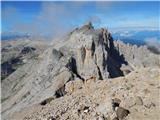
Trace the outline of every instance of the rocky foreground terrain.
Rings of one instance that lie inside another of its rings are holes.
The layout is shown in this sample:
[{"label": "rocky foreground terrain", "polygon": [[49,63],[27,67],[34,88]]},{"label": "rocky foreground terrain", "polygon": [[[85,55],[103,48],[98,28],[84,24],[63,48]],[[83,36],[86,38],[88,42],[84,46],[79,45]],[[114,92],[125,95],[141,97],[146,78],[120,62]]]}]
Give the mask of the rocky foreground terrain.
[{"label": "rocky foreground terrain", "polygon": [[[67,93],[65,96],[54,100],[52,97],[45,100],[46,102],[43,101],[42,103],[33,105],[33,106],[25,109],[21,112],[16,113],[12,119],[37,120],[77,120],[83,119],[86,120],[118,120],[116,117],[118,116],[119,119],[124,118],[128,120],[159,120],[160,114],[159,116],[160,108],[160,102],[158,96],[159,96],[160,84],[159,85],[160,75],[159,77],[160,70],[156,69],[142,68],[143,69],[136,70],[128,75],[124,77],[120,77],[101,81],[95,81],[94,78],[88,79],[85,84],[79,79],[75,80],[76,81],[71,81],[66,84],[65,90]],[[121,111],[114,110],[114,104],[119,104],[119,107],[124,109]],[[125,110],[129,110],[129,114],[125,113]],[[127,114],[126,118],[125,117],[125,114]]]},{"label": "rocky foreground terrain", "polygon": [[[23,53],[25,63],[17,67],[17,69],[12,72],[3,79],[2,84],[2,119],[7,120],[9,119],[14,120],[79,120],[124,120],[158,120],[160,117],[159,113],[160,111],[159,101],[160,79],[160,55],[154,54],[149,51],[146,46],[141,46],[139,47],[126,44],[120,41],[114,41],[109,31],[103,28],[95,30],[91,23],[90,23],[79,28],[76,28],[62,39],[52,45],[43,47],[44,49],[39,52],[36,52],[36,59],[31,59],[26,51],[36,51],[31,47],[27,48],[23,47],[18,55],[18,56]],[[7,57],[2,58],[4,62],[7,58]],[[7,55],[10,52],[6,52]],[[34,48],[37,49],[42,47]],[[26,58],[30,59],[25,60]]]}]

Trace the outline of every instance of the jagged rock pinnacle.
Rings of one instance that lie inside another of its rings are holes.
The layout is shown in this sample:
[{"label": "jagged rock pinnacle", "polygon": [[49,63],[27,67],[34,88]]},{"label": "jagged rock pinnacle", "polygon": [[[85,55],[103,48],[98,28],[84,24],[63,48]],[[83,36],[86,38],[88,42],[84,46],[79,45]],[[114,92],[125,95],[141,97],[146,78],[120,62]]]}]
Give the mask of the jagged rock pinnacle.
[{"label": "jagged rock pinnacle", "polygon": [[92,24],[90,20],[89,22],[83,25],[80,29],[81,30],[87,30],[94,29],[93,25]]},{"label": "jagged rock pinnacle", "polygon": [[88,22],[82,26],[78,27],[80,28],[75,28],[74,30],[69,33],[70,36],[72,34],[76,31],[80,32],[81,31],[86,32],[86,31],[94,29],[94,26],[93,26],[91,21]]},{"label": "jagged rock pinnacle", "polygon": [[87,24],[84,25],[87,26],[91,28],[93,28],[93,25],[91,21],[89,21],[88,23],[87,21]]}]

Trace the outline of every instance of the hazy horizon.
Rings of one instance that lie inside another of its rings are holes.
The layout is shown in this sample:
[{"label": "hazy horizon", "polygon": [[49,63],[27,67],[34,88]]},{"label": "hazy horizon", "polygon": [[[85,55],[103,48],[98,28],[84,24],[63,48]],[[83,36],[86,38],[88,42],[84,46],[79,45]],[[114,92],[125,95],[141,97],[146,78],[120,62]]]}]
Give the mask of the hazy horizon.
[{"label": "hazy horizon", "polygon": [[116,1],[110,1],[100,2],[96,1],[92,2],[83,1],[79,2],[73,1],[69,2],[65,1],[60,2],[50,1],[12,1],[2,1],[2,9],[1,7],[2,15],[2,29],[1,33],[6,32],[21,32],[35,34],[46,34],[51,35],[49,34],[56,35],[68,31],[75,27],[80,26],[88,21],[92,21],[95,27],[106,27],[110,29],[115,28],[132,28],[139,27],[154,28],[159,29],[159,1],[155,2],[149,1],[150,2],[140,1],[142,2],[134,1],[131,2],[127,1],[120,2]]}]

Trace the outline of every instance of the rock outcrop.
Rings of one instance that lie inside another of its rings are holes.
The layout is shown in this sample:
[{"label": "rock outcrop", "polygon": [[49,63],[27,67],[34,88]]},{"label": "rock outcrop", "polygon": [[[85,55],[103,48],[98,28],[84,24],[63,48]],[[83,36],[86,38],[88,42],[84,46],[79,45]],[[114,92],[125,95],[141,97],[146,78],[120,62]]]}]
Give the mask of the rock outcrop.
[{"label": "rock outcrop", "polygon": [[139,46],[139,47],[136,45],[124,44],[122,41],[118,40],[119,41],[114,41],[114,44],[116,48],[119,52],[120,54],[124,56],[125,59],[132,68],[150,67],[156,67],[160,68],[160,59],[159,55],[155,54],[154,54],[147,49],[147,46]]}]

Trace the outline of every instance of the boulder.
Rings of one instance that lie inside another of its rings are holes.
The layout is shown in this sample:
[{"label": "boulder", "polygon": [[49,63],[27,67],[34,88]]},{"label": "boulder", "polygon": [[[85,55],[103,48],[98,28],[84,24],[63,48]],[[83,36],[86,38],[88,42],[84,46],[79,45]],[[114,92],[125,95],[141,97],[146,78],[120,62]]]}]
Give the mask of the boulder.
[{"label": "boulder", "polygon": [[70,94],[73,93],[73,92],[78,90],[82,88],[83,86],[83,81],[82,80],[77,78],[76,80],[67,82],[65,85],[65,91]]},{"label": "boulder", "polygon": [[141,97],[137,96],[135,99],[136,106],[137,105],[143,105],[143,101]]},{"label": "boulder", "polygon": [[123,120],[127,115],[128,117],[129,112],[130,114],[129,110],[126,109],[122,107],[118,107],[116,111],[116,114],[119,120]]}]

